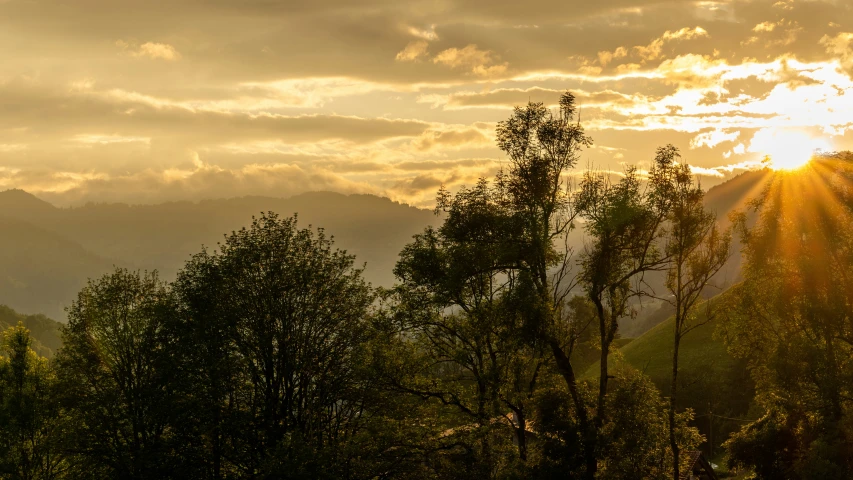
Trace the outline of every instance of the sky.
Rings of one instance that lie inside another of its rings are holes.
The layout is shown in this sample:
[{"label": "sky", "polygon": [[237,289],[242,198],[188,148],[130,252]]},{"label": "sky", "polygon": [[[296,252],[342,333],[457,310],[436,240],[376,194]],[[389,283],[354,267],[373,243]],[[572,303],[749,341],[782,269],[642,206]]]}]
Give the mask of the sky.
[{"label": "sky", "polygon": [[553,105],[566,89],[577,97],[583,124],[595,145],[584,151],[574,174],[589,168],[620,173],[629,164],[647,168],[657,146],[674,143],[707,186],[759,165],[766,154],[783,162],[809,155],[812,150],[853,150],[853,8],[847,0],[592,0],[414,0],[0,0],[0,190],[19,187],[58,205],[104,202],[146,203],[253,195],[286,196],[314,190],[378,194],[417,206],[430,207],[441,184],[454,189],[495,173],[507,160],[494,144],[494,125],[510,115],[513,107],[532,101]]}]

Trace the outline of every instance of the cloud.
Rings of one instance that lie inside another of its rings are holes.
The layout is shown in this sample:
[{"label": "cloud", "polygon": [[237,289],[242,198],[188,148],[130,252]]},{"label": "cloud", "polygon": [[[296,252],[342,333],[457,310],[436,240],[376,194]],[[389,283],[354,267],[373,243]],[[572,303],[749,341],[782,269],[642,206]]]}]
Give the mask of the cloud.
[{"label": "cloud", "polygon": [[635,46],[634,50],[644,62],[648,62],[662,58],[663,54],[663,48],[665,44],[673,41],[690,40],[696,38],[709,36],[708,32],[700,26],[692,28],[685,27],[676,31],[665,31],[661,37],[655,39],[647,45],[643,46]]},{"label": "cloud", "polygon": [[230,110],[268,110],[286,108],[319,109],[336,100],[366,95],[378,92],[397,92],[418,91],[419,85],[372,82],[350,77],[308,77],[306,78],[287,79],[259,82],[244,82],[229,90],[220,92],[226,97],[212,100],[192,100],[179,103],[189,107]]},{"label": "cloud", "polygon": [[428,55],[427,51],[429,46],[429,42],[422,40],[410,42],[402,51],[397,53],[396,58],[397,61],[414,61],[420,58]]},{"label": "cloud", "polygon": [[[647,158],[656,146],[671,142],[691,151],[691,162],[706,170],[753,159],[761,154],[748,150],[752,136],[761,129],[807,131],[810,136],[829,136],[839,148],[852,148],[853,35],[839,25],[853,26],[853,12],[841,1],[786,1],[771,9],[775,0],[692,2],[672,0],[577,2],[486,0],[415,1],[365,0],[356,8],[344,0],[321,2],[220,1],[190,0],[170,4],[167,18],[158,2],[128,2],[40,0],[36,2],[5,2],[0,20],[0,42],[17,46],[0,52],[0,177],[26,183],[26,175],[56,178],[43,184],[117,184],[123,177],[140,179],[140,188],[175,193],[149,178],[166,178],[197,196],[212,192],[177,180],[181,178],[241,178],[247,165],[275,166],[310,185],[309,175],[331,174],[330,189],[361,185],[419,202],[432,202],[434,180],[461,183],[494,170],[503,157],[491,141],[495,123],[508,117],[511,107],[538,100],[551,107],[566,89],[576,94],[585,126],[601,148],[585,150],[583,162],[618,170],[618,162]],[[155,194],[136,194],[129,180],[110,195],[153,199]],[[186,150],[198,152],[208,169],[205,175],[186,159]]]},{"label": "cloud", "polygon": [[[761,43],[766,48],[781,47],[785,47],[792,44],[797,41],[798,35],[804,30],[797,21],[782,19],[774,23],[765,21],[757,25],[751,30],[759,35],[749,37],[740,44],[743,46]],[[776,35],[772,35],[775,31]]]},{"label": "cloud", "polygon": [[612,60],[624,58],[628,55],[628,50],[624,47],[621,46],[612,52],[606,51],[602,51],[598,52],[598,58],[599,62],[602,67],[606,67]]},{"label": "cloud", "polygon": [[434,130],[429,130],[413,141],[413,144],[416,149],[423,151],[439,148],[455,148],[475,146],[489,146],[493,145],[493,141],[480,130],[476,128],[452,128],[454,129]]},{"label": "cloud", "polygon": [[[0,84],[0,97],[7,106],[0,110],[0,130],[4,125],[23,128],[25,133],[10,136],[35,140],[50,137],[55,140],[82,135],[93,135],[123,137],[142,137],[181,143],[185,147],[243,141],[280,140],[295,143],[305,143],[326,140],[339,140],[359,144],[399,137],[414,137],[426,131],[430,125],[419,120],[379,118],[365,118],[349,115],[323,114],[307,114],[289,115],[261,112],[225,111],[203,105],[196,106],[118,89],[108,90],[65,91],[47,88],[37,84],[19,82]],[[51,114],[57,105],[62,105],[61,115]],[[0,142],[4,142],[1,130]]]},{"label": "cloud", "polygon": [[848,69],[853,69],[853,37],[853,33],[847,32],[842,32],[833,36],[825,35],[820,39],[820,43],[828,54],[840,59],[844,67]]},{"label": "cloud", "polygon": [[477,45],[471,44],[461,49],[451,48],[439,52],[433,59],[434,63],[446,65],[452,68],[459,68],[467,70],[476,75],[481,76],[489,76],[501,74],[507,71],[508,63],[495,63],[499,60],[492,51],[478,49]]},{"label": "cloud", "polygon": [[707,168],[692,166],[691,164],[690,169],[691,173],[695,175],[715,177],[721,178],[725,176],[719,169],[715,168]]},{"label": "cloud", "polygon": [[432,24],[428,29],[422,29],[415,27],[408,27],[407,32],[411,35],[418,38],[425,40],[430,41],[438,40],[439,38],[435,30],[436,25]]},{"label": "cloud", "polygon": [[712,130],[714,131],[699,133],[690,143],[691,148],[696,148],[705,147],[712,148],[722,143],[731,142],[735,141],[740,136],[741,132],[739,131],[733,131],[727,132],[719,130]]},{"label": "cloud", "polygon": [[181,54],[171,45],[163,43],[147,42],[137,46],[122,40],[117,40],[116,45],[126,52],[135,57],[146,57],[152,59],[160,59],[168,61],[176,61],[181,58]]},{"label": "cloud", "polygon": [[756,25],[752,30],[754,32],[772,32],[778,24],[766,21]]},{"label": "cloud", "polygon": [[[418,100],[423,103],[430,103],[434,106],[443,106],[448,109],[489,108],[507,110],[516,106],[525,105],[529,102],[540,102],[550,106],[556,106],[560,97],[566,90],[532,87],[527,89],[517,88],[501,88],[489,91],[479,92],[464,91],[447,95],[423,95]],[[618,105],[627,106],[644,99],[610,90],[591,92],[572,88],[571,93],[575,96],[579,105],[583,108],[594,106],[605,107]]]},{"label": "cloud", "polygon": [[89,175],[70,172],[54,172],[22,184],[23,188],[49,201],[65,205],[91,201],[141,203],[152,203],[174,200],[195,200],[201,198],[219,198],[250,195],[288,196],[309,191],[330,190],[348,193],[377,193],[378,189],[369,185],[349,181],[325,169],[285,164],[251,164],[233,170],[199,163],[193,167],[185,169],[168,169],[160,171],[149,169],[134,173],[119,175]]}]

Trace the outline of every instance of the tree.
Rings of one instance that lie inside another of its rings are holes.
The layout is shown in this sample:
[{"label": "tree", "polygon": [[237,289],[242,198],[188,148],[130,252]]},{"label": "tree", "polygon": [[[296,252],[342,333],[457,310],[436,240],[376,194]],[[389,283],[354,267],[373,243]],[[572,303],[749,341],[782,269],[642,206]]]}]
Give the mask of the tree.
[{"label": "tree", "polygon": [[[499,173],[493,184],[482,179],[474,188],[461,190],[455,196],[444,190],[439,192],[437,210],[446,213],[445,222],[438,231],[428,230],[403,252],[397,274],[410,291],[420,289],[429,292],[431,307],[440,309],[457,308],[459,313],[437,317],[442,326],[422,331],[434,339],[434,333],[456,335],[460,328],[446,329],[447,324],[461,319],[469,328],[465,339],[457,338],[461,355],[444,355],[467,359],[458,365],[472,373],[481,391],[477,401],[487,405],[499,397],[496,392],[508,393],[506,385],[524,386],[501,400],[503,408],[513,412],[520,457],[525,457],[525,408],[519,400],[530,397],[547,351],[566,343],[553,332],[555,306],[565,302],[571,290],[570,267],[571,249],[556,250],[555,241],[565,247],[574,216],[570,203],[570,195],[563,177],[565,171],[576,164],[580,150],[591,142],[575,119],[574,97],[567,93],[561,97],[556,114],[538,102],[515,110],[509,120],[499,123],[497,130],[498,146],[511,158],[508,169]],[[478,414],[481,423],[498,412],[493,409]],[[495,375],[509,365],[526,366],[511,369],[511,375]],[[483,355],[491,350],[502,352],[502,357]],[[487,363],[477,366],[481,357]]]},{"label": "tree", "polygon": [[32,349],[32,340],[27,329],[20,323],[2,332],[0,364],[0,477],[10,479],[35,480],[60,478],[64,469],[64,457],[61,452],[62,420],[58,405],[54,400],[55,375],[47,359],[38,356]]},{"label": "tree", "polygon": [[[724,318],[723,333],[731,351],[746,360],[757,385],[757,400],[766,413],[763,418],[747,426],[728,442],[732,464],[753,468],[765,478],[850,478],[853,473],[853,431],[850,427],[853,374],[853,282],[853,200],[849,188],[853,175],[850,153],[817,157],[801,172],[775,172],[761,195],[752,202],[755,215],[740,214],[735,218],[743,243],[743,282],[733,287]],[[751,454],[762,449],[777,451],[781,443],[791,452],[773,456]]]},{"label": "tree", "polygon": [[[673,458],[668,441],[668,425],[665,403],[649,378],[629,367],[620,367],[613,372],[611,390],[606,400],[611,412],[600,433],[600,443],[608,447],[600,452],[598,478],[611,479],[665,479],[671,474]],[[580,448],[583,440],[577,414],[570,407],[571,403],[565,389],[555,385],[542,391],[537,397],[535,419],[543,444],[542,460],[533,468],[532,478],[547,479],[577,478],[583,475],[586,467],[584,455]],[[694,448],[700,443],[701,437],[696,429],[688,426],[693,414],[685,411],[676,416],[676,432],[679,448]],[[594,404],[596,392],[588,382],[579,388],[589,404]]]},{"label": "tree", "polygon": [[[669,174],[673,159],[657,154],[655,164],[644,186],[634,167],[629,167],[619,182],[613,183],[609,174],[589,171],[584,174],[574,201],[578,215],[583,217],[588,243],[580,258],[579,284],[595,308],[600,352],[598,386],[595,404],[591,418],[580,422],[585,425],[586,478],[593,478],[598,468],[597,452],[606,451],[608,446],[600,443],[600,434],[608,420],[609,412],[607,398],[610,375],[608,361],[613,343],[617,337],[619,321],[635,315],[631,300],[653,294],[645,280],[646,273],[663,270],[670,260],[669,253],[661,250],[666,221],[670,214],[672,200],[669,194],[673,189],[673,180]],[[572,375],[564,375],[568,382],[576,382]],[[558,358],[563,354],[555,349],[555,354]]]},{"label": "tree", "polygon": [[[607,445],[601,444],[603,427],[608,421],[608,359],[620,320],[633,315],[631,299],[648,294],[644,280],[646,272],[663,270],[669,260],[668,252],[661,251],[666,222],[670,215],[673,179],[670,173],[674,159],[659,156],[647,182],[642,182],[632,167],[615,184],[607,174],[586,171],[577,192],[572,192],[564,176],[576,163],[581,149],[591,144],[577,119],[573,95],[567,93],[560,98],[558,110],[552,113],[540,103],[530,103],[524,108],[516,108],[510,118],[497,126],[497,144],[509,157],[509,165],[491,184],[482,179],[476,187],[451,195],[443,190],[439,193],[438,208],[447,216],[434,245],[453,245],[450,255],[425,261],[417,277],[457,306],[462,304],[456,292],[465,291],[467,280],[499,278],[513,287],[513,296],[520,321],[517,334],[532,348],[547,348],[568,390],[581,434],[579,446],[584,458],[584,477],[594,478]],[[582,289],[594,308],[600,359],[598,387],[593,406],[587,403],[571,360],[579,337],[590,322],[576,316],[568,304],[576,287]],[[588,247],[580,254],[580,272],[575,272],[574,250],[568,237],[578,216],[583,218]],[[449,270],[442,268],[441,258],[446,260]]]},{"label": "tree", "polygon": [[680,342],[686,334],[712,320],[713,315],[706,315],[700,320],[696,314],[696,308],[712,279],[726,263],[730,255],[730,232],[720,232],[713,214],[705,210],[703,189],[693,178],[689,164],[676,162],[681,156],[675,147],[669,145],[658,149],[653,177],[665,178],[663,186],[671,191],[663,192],[671,201],[664,240],[666,256],[671,259],[667,270],[666,287],[671,296],[663,298],[675,309],[671,384],[668,409],[669,438],[673,459],[672,479],[680,480],[680,451],[676,428],[676,418],[678,391],[678,366]]},{"label": "tree", "polygon": [[[397,323],[406,335],[402,342],[410,352],[409,367],[390,371],[389,378],[394,389],[428,399],[434,399],[454,410],[460,417],[454,431],[469,438],[470,448],[479,459],[474,477],[494,476],[499,468],[507,469],[506,458],[517,458],[523,465],[528,459],[528,420],[530,404],[540,376],[549,358],[541,344],[532,344],[522,335],[524,294],[513,271],[494,269],[492,254],[467,238],[455,236],[448,224],[436,230],[429,228],[402,251],[395,273],[401,282],[393,293]],[[500,453],[495,450],[498,444],[507,445],[506,430],[511,430],[516,445],[515,452]],[[474,196],[488,195],[488,186],[482,181],[477,187],[464,193]],[[443,440],[461,441],[462,435],[452,435]],[[484,218],[490,212],[479,212]]]},{"label": "tree", "polygon": [[281,219],[272,212],[254,220],[251,226],[229,234],[216,252],[197,254],[180,274],[176,286],[183,312],[175,328],[180,334],[181,350],[197,349],[181,367],[192,381],[184,391],[198,396],[187,403],[198,410],[195,420],[203,443],[211,446],[202,456],[214,479],[233,474],[241,476],[287,475],[291,478],[352,478],[355,452],[347,448],[372,418],[369,408],[370,379],[361,375],[364,347],[369,337],[369,318],[374,295],[359,269],[353,268],[353,257],[335,248],[322,230],[298,229],[296,218]]},{"label": "tree", "polygon": [[156,273],[141,273],[117,269],[97,280],[90,280],[68,310],[69,322],[63,333],[63,347],[57,356],[58,372],[65,407],[74,418],[70,441],[76,475],[92,478],[167,478],[171,469],[169,452],[165,449],[168,423],[169,383],[161,335],[165,321],[174,311],[173,299],[166,285],[158,279]]}]

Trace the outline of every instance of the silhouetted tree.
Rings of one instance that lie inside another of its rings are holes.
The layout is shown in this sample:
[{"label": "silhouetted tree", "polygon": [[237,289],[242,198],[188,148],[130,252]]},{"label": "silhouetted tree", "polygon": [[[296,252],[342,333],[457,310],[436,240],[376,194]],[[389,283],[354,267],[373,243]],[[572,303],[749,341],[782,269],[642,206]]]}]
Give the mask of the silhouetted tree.
[{"label": "silhouetted tree", "polygon": [[[410,349],[410,365],[390,377],[395,388],[428,399],[434,399],[453,409],[461,418],[453,436],[445,436],[447,441],[468,437],[480,471],[471,473],[475,477],[494,476],[498,470],[509,470],[514,461],[526,462],[528,457],[528,426],[529,406],[540,375],[549,358],[541,343],[532,345],[523,335],[524,326],[522,310],[526,305],[526,293],[512,270],[495,268],[493,253],[474,240],[454,236],[446,224],[437,230],[428,229],[403,250],[395,272],[402,283],[394,290],[395,308],[399,326],[406,335],[402,342]],[[483,183],[462,194],[487,195],[488,187]],[[477,212],[485,218],[491,212]],[[493,217],[484,221],[500,221]],[[508,441],[514,437],[515,447]],[[515,450],[501,452],[500,448]]]},{"label": "silhouetted tree", "polygon": [[673,459],[672,479],[680,480],[680,442],[677,436],[676,415],[677,406],[679,349],[682,338],[693,330],[711,321],[714,315],[706,314],[700,318],[695,310],[715,274],[723,268],[730,256],[730,232],[719,232],[714,214],[706,211],[704,204],[704,191],[694,177],[688,164],[677,162],[681,155],[675,147],[670,145],[658,149],[652,176],[663,178],[662,194],[667,196],[671,201],[664,239],[666,256],[671,259],[667,269],[666,287],[670,295],[662,298],[675,309],[671,380],[669,403],[669,438]]},{"label": "silhouetted tree", "polygon": [[360,374],[364,344],[369,338],[369,315],[374,295],[354,265],[352,256],[334,248],[323,232],[297,228],[296,218],[282,219],[271,213],[254,220],[251,227],[229,234],[216,252],[196,255],[179,276],[176,286],[182,305],[182,325],[175,327],[183,334],[184,350],[197,349],[182,365],[191,381],[183,391],[197,397],[188,404],[198,409],[197,428],[205,445],[210,445],[204,460],[213,479],[235,474],[242,476],[271,475],[292,478],[353,478],[353,462],[346,444],[356,436],[371,416],[366,408],[369,380]]},{"label": "silhouetted tree", "polygon": [[170,455],[166,448],[170,393],[169,380],[165,375],[164,350],[161,336],[164,323],[174,311],[173,300],[168,287],[153,273],[141,273],[118,269],[114,273],[90,281],[69,309],[69,322],[63,334],[63,346],[57,357],[58,372],[64,406],[75,419],[69,448],[74,455],[74,474],[79,477],[96,478],[166,478],[171,470]]}]

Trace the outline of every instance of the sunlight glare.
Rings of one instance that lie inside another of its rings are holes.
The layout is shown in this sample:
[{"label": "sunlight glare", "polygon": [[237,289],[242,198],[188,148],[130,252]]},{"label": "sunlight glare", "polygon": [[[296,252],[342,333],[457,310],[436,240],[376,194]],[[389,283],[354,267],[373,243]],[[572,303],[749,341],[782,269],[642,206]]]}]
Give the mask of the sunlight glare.
[{"label": "sunlight glare", "polygon": [[828,140],[820,138],[815,138],[802,131],[780,130],[769,131],[765,130],[756,134],[752,141],[750,151],[759,152],[769,157],[769,167],[775,170],[792,170],[797,169],[805,165],[810,161],[817,151],[828,151],[832,149]]}]

